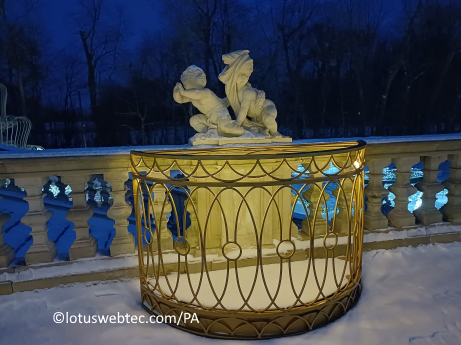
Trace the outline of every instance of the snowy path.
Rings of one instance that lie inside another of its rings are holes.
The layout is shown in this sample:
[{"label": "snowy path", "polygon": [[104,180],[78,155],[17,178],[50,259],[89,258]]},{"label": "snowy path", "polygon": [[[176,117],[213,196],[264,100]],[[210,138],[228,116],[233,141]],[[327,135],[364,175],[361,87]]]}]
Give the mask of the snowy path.
[{"label": "snowy path", "polygon": [[[397,345],[401,344],[422,345],[461,345],[461,243],[453,243],[407,248],[400,248],[389,251],[381,250],[364,253],[363,278],[364,289],[358,305],[340,320],[324,328],[299,336],[262,342],[277,345],[317,344],[366,345]],[[32,292],[18,293],[0,297],[0,344],[96,344],[100,345],[111,344],[152,344],[156,345],[181,344],[195,345],[230,344],[256,344],[261,342],[247,342],[218,341],[190,335],[165,325],[139,324],[53,324],[52,317],[55,312],[88,315],[114,314],[147,315],[139,305],[140,297],[138,280],[129,281],[92,284],[81,284]]]}]

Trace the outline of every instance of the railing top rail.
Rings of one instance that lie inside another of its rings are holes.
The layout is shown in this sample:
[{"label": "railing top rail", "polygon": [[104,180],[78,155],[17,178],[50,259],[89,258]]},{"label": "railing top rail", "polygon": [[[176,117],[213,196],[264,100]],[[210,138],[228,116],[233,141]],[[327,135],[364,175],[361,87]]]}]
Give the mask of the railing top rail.
[{"label": "railing top rail", "polygon": [[[10,161],[14,162],[27,159],[34,159],[42,161],[47,161],[63,159],[86,159],[90,158],[101,159],[110,159],[125,158],[130,155],[130,151],[141,151],[143,152],[150,151],[193,150],[197,148],[186,145],[152,145],[150,146],[103,147],[76,148],[66,149],[49,149],[41,151],[22,151],[16,150],[8,152],[4,151],[0,152],[0,161],[5,162]],[[336,143],[346,141],[351,141],[366,140],[367,144],[367,154],[375,154],[370,151],[383,147],[401,147],[414,146],[413,152],[427,151],[425,147],[436,148],[437,151],[442,150],[446,147],[452,147],[456,150],[461,149],[461,133],[453,134],[425,135],[391,137],[367,137],[320,139],[309,139],[295,140],[288,145],[296,144],[300,145],[305,144]],[[264,147],[272,146],[272,144],[258,144],[254,146]],[[242,148],[242,146],[236,145],[231,146],[235,148]],[[278,146],[284,146],[283,143]]]},{"label": "railing top rail", "polygon": [[[218,187],[236,183],[240,186],[268,185],[286,185],[328,180],[332,176],[351,176],[362,171],[364,167],[364,149],[367,144],[363,141],[357,142],[272,146],[261,147],[217,148],[212,151],[203,149],[189,150],[185,152],[178,151],[162,152],[131,152],[131,158],[133,178],[137,178],[154,183],[195,186],[202,185]],[[177,177],[170,176],[170,171],[179,171],[184,175]],[[336,167],[336,171],[330,171],[331,163]]]},{"label": "railing top rail", "polygon": [[233,147],[206,149],[183,150],[161,151],[131,151],[131,156],[171,159],[190,160],[234,160],[239,161],[250,160],[273,159],[284,159],[304,157],[323,156],[334,154],[345,153],[366,147],[366,142],[362,140],[350,141],[338,143],[320,143],[306,144],[267,146],[237,147]]}]

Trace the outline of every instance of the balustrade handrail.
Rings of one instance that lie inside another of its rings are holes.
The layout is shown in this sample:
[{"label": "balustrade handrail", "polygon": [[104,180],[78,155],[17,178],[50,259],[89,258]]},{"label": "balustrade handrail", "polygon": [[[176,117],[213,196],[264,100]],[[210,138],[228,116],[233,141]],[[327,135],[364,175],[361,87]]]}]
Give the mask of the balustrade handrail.
[{"label": "balustrade handrail", "polygon": [[[294,150],[292,145],[276,145],[257,146],[249,148],[245,147],[244,154],[241,154],[242,148],[237,147],[215,148],[211,149],[195,150],[189,154],[186,150],[178,150],[162,152],[150,152],[133,150],[130,152],[136,156],[143,157],[189,160],[199,160],[203,161],[212,160],[222,160],[224,154],[227,161],[228,160],[242,161],[247,160],[251,157],[251,159],[282,159],[306,157],[311,157],[316,155],[321,151],[322,155],[338,154],[362,148],[366,145],[366,141],[360,140],[356,143],[352,141],[338,143],[332,142],[333,143],[306,144],[297,145],[298,149]],[[329,147],[335,147],[332,149]]]}]

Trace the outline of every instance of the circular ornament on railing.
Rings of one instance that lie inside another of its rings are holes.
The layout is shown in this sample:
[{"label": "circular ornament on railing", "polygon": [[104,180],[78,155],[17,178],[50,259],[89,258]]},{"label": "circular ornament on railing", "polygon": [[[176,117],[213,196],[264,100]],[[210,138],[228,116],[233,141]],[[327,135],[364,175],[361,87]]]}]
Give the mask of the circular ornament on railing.
[{"label": "circular ornament on railing", "polygon": [[[335,248],[337,244],[338,240],[338,237],[336,233],[334,232],[328,232],[324,237],[323,244],[324,248],[328,250],[331,250]],[[329,236],[332,235],[333,235],[335,241],[333,245],[329,246],[328,247],[326,241],[329,239],[333,239]]]},{"label": "circular ornament on railing", "polygon": [[190,245],[187,239],[183,237],[177,237],[174,241],[174,248],[176,252],[180,255],[186,256],[190,251]]},{"label": "circular ornament on railing", "polygon": [[[284,240],[280,242],[279,243],[276,248],[276,252],[279,257],[283,259],[287,259],[291,258],[294,254],[296,250],[296,247],[294,243],[290,240]],[[280,250],[280,246],[284,244],[285,243],[286,243],[292,246],[292,248],[291,250],[289,249],[284,252],[281,253]]]},{"label": "circular ornament on railing", "polygon": [[[241,256],[242,254],[242,250],[241,246],[237,243],[232,241],[229,241],[222,247],[222,251],[223,255],[226,259],[230,261],[234,261],[238,260]],[[236,255],[236,254],[238,250],[238,255]]]}]

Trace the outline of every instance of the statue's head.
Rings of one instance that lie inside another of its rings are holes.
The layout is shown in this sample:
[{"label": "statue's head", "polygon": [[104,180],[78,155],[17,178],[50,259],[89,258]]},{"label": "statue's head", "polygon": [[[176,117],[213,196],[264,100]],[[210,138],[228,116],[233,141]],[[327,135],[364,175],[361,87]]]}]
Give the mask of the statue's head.
[{"label": "statue's head", "polygon": [[246,85],[248,82],[251,75],[253,71],[253,60],[251,59],[247,61],[246,61],[240,68],[237,73],[238,73],[236,80],[236,84],[240,87]]},{"label": "statue's head", "polygon": [[253,71],[253,61],[249,55],[249,50],[241,50],[226,54],[222,56],[223,61],[226,65],[223,71],[220,73],[219,78],[222,82],[228,86],[232,87],[236,85],[240,87],[246,85]]},{"label": "statue's head", "polygon": [[204,88],[206,85],[206,75],[202,69],[195,65],[191,65],[183,72],[180,79],[185,89],[200,88]]}]

